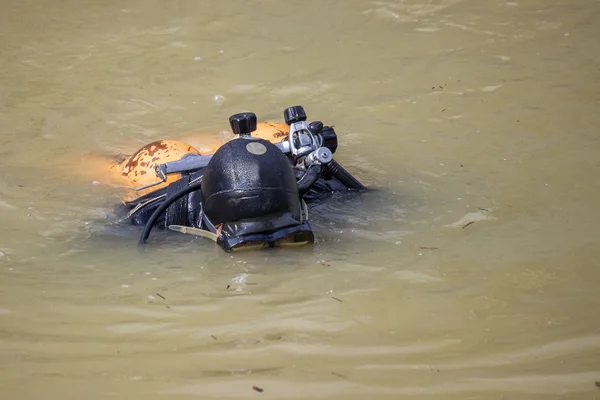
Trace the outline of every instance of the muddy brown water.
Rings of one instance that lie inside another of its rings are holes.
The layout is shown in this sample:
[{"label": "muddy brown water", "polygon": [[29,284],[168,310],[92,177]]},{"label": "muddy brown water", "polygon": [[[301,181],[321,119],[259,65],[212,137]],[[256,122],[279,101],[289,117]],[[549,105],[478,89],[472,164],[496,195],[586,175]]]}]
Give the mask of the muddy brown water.
[{"label": "muddy brown water", "polygon": [[[589,0],[489,2],[471,0],[341,1],[93,1],[5,0],[0,5],[0,389],[5,399],[183,399],[187,398],[452,399],[600,399],[600,337],[599,160],[600,94],[600,2]],[[341,146],[336,158],[373,190],[367,195],[336,198],[312,211],[317,244],[310,248],[229,256],[201,239],[156,233],[143,251],[135,244],[139,230],[110,230],[106,220],[124,193],[93,178],[82,179],[72,157],[129,152],[150,141],[199,131],[217,134],[228,129],[227,116],[245,110],[255,111],[261,120],[281,120],[283,108],[302,103],[310,117],[337,126]]]}]

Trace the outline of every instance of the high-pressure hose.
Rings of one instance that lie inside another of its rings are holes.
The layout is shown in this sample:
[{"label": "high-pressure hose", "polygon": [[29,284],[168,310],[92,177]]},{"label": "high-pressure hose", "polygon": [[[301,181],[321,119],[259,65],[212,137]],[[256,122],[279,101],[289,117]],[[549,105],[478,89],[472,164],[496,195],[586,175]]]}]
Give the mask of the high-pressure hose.
[{"label": "high-pressure hose", "polygon": [[321,173],[322,168],[320,164],[311,164],[302,176],[297,182],[298,189],[300,196],[304,195],[313,185],[319,178]]},{"label": "high-pressure hose", "polygon": [[332,159],[330,162],[325,165],[323,173],[326,175],[330,175],[334,177],[347,187],[351,189],[366,190],[366,188],[355,178],[336,161]]},{"label": "high-pressure hose", "polygon": [[182,197],[190,193],[201,189],[202,180],[201,177],[198,181],[191,184],[178,192],[174,193],[171,197],[169,197],[154,211],[145,225],[144,230],[139,241],[139,244],[145,244],[155,223],[161,215],[170,206]]}]

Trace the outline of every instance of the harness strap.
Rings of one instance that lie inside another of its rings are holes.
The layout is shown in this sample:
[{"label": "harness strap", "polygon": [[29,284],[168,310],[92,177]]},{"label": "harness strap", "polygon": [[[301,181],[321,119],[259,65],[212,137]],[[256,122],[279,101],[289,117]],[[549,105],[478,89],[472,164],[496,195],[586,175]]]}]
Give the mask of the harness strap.
[{"label": "harness strap", "polygon": [[[172,225],[181,225],[185,226],[188,225],[188,195],[182,197],[167,208],[165,218],[165,227]],[[179,192],[189,185],[189,174],[180,179],[169,184],[167,188],[167,199],[171,198],[175,194]]]}]

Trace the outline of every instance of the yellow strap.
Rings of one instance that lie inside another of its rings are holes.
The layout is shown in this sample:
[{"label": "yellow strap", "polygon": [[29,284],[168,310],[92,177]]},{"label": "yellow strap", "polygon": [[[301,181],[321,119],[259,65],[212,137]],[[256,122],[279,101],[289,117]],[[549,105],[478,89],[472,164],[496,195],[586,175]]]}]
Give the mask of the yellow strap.
[{"label": "yellow strap", "polygon": [[217,235],[214,233],[200,229],[192,227],[177,225],[170,225],[167,227],[171,230],[186,234],[190,234],[207,238],[215,242],[217,241]]}]

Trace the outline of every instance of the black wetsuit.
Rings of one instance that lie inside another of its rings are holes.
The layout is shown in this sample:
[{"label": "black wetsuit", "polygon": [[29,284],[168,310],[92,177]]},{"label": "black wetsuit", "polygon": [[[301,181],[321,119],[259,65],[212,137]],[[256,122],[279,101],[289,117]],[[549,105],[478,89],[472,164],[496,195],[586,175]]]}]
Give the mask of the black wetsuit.
[{"label": "black wetsuit", "polygon": [[[115,212],[119,218],[123,218],[135,208],[141,204],[156,199],[156,200],[134,212],[129,219],[131,224],[144,227],[153,213],[170,193],[174,193],[202,176],[203,169],[185,176],[181,179],[172,183],[168,186],[147,194],[137,199],[118,206]],[[171,205],[164,214],[156,222],[155,226],[164,229],[166,225],[183,225],[198,228],[203,228],[201,214],[202,193],[198,189]],[[308,205],[315,200],[327,198],[332,192],[345,191],[349,188],[333,177],[325,178],[321,177],[313,184],[307,192],[301,195]]]}]

